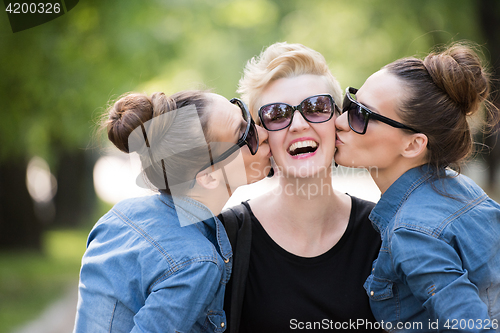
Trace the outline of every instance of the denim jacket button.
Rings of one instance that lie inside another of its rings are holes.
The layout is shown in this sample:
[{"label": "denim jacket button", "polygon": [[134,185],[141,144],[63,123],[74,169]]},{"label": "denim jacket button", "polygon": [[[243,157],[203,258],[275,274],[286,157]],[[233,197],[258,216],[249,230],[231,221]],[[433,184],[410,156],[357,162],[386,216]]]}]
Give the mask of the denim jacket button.
[{"label": "denim jacket button", "polygon": [[371,291],[370,294],[372,296],[374,296],[374,291]]},{"label": "denim jacket button", "polygon": [[224,259],[224,262],[227,264],[230,260],[231,259]]},{"label": "denim jacket button", "polygon": [[221,324],[221,328],[222,328],[226,325],[225,324],[223,321]]}]

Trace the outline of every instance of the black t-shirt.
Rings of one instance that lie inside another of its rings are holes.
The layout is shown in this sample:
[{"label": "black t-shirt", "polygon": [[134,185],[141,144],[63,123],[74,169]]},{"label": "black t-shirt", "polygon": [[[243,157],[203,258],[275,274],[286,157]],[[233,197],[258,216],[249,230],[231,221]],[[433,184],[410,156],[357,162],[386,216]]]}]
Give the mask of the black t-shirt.
[{"label": "black t-shirt", "polygon": [[288,252],[274,242],[251,211],[250,206],[244,202],[251,215],[252,223],[252,245],[241,319],[240,332],[291,332],[304,329],[309,332],[321,332],[338,329],[349,331],[354,328],[364,332],[378,332],[376,322],[370,309],[368,297],[362,285],[370,273],[373,260],[377,257],[380,246],[380,236],[373,228],[368,216],[375,204],[351,196],[352,206],[348,227],[338,243],[325,253],[313,258],[300,257]]}]

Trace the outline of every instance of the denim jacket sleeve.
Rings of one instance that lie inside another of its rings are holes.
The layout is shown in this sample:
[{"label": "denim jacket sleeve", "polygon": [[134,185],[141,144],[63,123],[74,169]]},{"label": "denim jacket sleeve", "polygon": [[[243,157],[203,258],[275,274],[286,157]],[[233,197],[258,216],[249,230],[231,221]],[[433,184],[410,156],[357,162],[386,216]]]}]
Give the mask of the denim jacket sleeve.
[{"label": "denim jacket sleeve", "polygon": [[[96,224],[89,235],[87,249],[82,259],[79,288],[79,298],[74,333],[119,332],[223,332],[227,327],[223,307],[224,290],[231,273],[231,249],[223,228],[218,226],[218,220],[214,219],[181,227],[174,211],[154,196],[130,199],[118,204]],[[187,212],[192,210],[187,206]]]},{"label": "denim jacket sleeve", "polygon": [[[471,332],[482,332],[486,323],[491,323],[486,304],[480,300],[477,287],[468,279],[468,272],[464,269],[460,258],[455,249],[445,241],[422,232],[405,228],[396,229],[392,237],[391,252],[393,256],[394,269],[399,278],[408,285],[414,295],[423,305],[434,319],[439,321],[439,331],[446,330],[445,324],[452,324],[453,320],[458,321],[474,322]],[[492,330],[484,330],[486,333]],[[461,331],[466,333],[467,329]]]},{"label": "denim jacket sleeve", "polygon": [[206,311],[220,286],[221,273],[215,263],[208,261],[201,261],[191,263],[173,275],[166,276],[162,281],[156,284],[147,298],[145,304],[134,317],[134,327],[131,333],[148,332],[174,332],[223,331],[225,319],[224,313],[209,313],[205,324],[214,326],[201,328],[195,325],[199,325],[199,318],[206,316]]}]

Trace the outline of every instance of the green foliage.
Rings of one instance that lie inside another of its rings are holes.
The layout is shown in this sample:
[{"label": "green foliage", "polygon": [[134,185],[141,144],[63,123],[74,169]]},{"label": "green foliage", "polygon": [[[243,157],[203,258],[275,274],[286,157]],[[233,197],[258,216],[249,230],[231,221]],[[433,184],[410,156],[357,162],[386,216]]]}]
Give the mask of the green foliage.
[{"label": "green foliage", "polygon": [[0,96],[3,105],[0,126],[0,159],[40,155],[54,164],[61,149],[87,148],[94,117],[101,113],[109,100],[131,90],[147,92],[162,91],[168,94],[182,89],[209,87],[229,98],[233,96],[245,62],[276,41],[298,42],[322,52],[342,85],[358,86],[374,71],[398,57],[425,53],[435,44],[466,38],[480,42],[475,1],[471,0],[354,0],[349,2],[340,0],[222,0],[158,0],[149,2],[127,1],[116,2],[102,1],[82,1],[69,13],[51,22],[13,35],[5,21],[0,23],[0,74]]},{"label": "green foliage", "polygon": [[340,0],[319,0],[312,2],[299,2],[296,10],[282,20],[282,29],[285,33],[284,39],[293,42],[300,42],[321,52],[329,62],[331,70],[344,87],[349,85],[359,87],[369,75],[395,59],[408,56],[421,56],[429,52],[434,45],[461,39],[479,40],[479,30],[474,1],[464,0],[457,1],[451,0],[438,1],[428,0],[413,1],[409,0],[355,0],[347,2]]}]

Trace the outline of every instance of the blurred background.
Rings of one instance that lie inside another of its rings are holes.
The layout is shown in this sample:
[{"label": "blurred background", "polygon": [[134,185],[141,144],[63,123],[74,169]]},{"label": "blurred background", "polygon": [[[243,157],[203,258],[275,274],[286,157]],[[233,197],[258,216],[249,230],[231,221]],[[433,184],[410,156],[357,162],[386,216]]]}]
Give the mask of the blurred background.
[{"label": "blurred background", "polygon": [[[348,86],[359,87],[369,75],[395,59],[407,56],[423,56],[437,46],[465,39],[479,43],[485,60],[490,63],[497,89],[500,70],[500,1],[496,0],[227,0],[184,0],[114,1],[82,0],[70,12],[48,23],[13,34],[6,13],[0,15],[0,332],[69,332],[70,328],[56,328],[64,324],[71,327],[74,314],[80,260],[85,248],[87,235],[95,222],[117,201],[127,197],[150,194],[134,186],[138,164],[110,147],[96,132],[96,123],[108,104],[125,92],[135,91],[149,93],[160,91],[170,94],[183,89],[208,88],[228,98],[233,97],[245,63],[269,45],[278,41],[301,43],[322,53],[344,89]],[[497,201],[500,194],[497,135],[484,136],[476,134],[477,154],[463,171],[474,179]],[[365,171],[342,169],[336,171],[334,183],[337,188],[358,196],[376,201],[379,193]],[[228,205],[266,191],[270,185],[266,183],[239,189]]]}]

